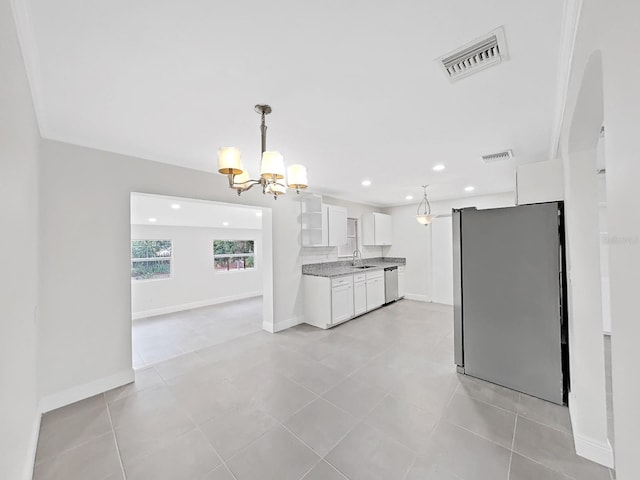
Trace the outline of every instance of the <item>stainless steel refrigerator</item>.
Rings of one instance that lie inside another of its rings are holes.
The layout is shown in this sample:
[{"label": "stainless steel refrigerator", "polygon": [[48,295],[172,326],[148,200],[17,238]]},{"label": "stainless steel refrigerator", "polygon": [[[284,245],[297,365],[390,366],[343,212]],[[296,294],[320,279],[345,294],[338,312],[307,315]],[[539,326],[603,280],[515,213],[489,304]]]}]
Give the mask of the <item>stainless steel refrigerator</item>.
[{"label": "stainless steel refrigerator", "polygon": [[467,208],[453,211],[455,359],[460,372],[559,404],[565,403],[568,389],[568,362],[566,314],[563,300],[566,288],[564,269],[564,226],[562,201],[504,208],[481,210]]}]

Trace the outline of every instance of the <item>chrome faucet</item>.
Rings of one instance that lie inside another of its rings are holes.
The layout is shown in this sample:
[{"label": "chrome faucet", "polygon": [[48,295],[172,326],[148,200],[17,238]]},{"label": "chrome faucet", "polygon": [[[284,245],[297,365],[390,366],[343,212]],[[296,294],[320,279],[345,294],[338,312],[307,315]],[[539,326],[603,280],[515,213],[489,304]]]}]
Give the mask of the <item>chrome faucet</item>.
[{"label": "chrome faucet", "polygon": [[362,260],[362,255],[359,249],[357,249],[353,251],[352,266],[356,266],[356,261],[359,256],[360,260],[361,262]]}]

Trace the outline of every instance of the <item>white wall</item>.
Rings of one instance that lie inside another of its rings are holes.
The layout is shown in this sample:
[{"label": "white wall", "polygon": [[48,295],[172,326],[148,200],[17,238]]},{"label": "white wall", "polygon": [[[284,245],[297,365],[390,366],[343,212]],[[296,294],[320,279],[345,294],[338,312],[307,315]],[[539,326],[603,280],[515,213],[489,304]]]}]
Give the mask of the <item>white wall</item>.
[{"label": "white wall", "polygon": [[30,479],[39,425],[37,379],[37,326],[35,316],[38,286],[38,216],[37,212],[38,180],[38,151],[40,139],[24,65],[20,50],[10,0],[0,0],[0,157],[0,218],[3,232],[0,251],[0,263],[3,272],[0,278],[0,479]]},{"label": "white wall", "polygon": [[[371,258],[384,256],[389,247],[373,246],[366,246],[362,244],[362,219],[363,215],[375,212],[387,213],[385,209],[347,201],[327,196],[323,196],[323,203],[329,205],[345,207],[347,210],[347,218],[357,218],[357,227],[358,247],[360,250],[363,258]],[[338,247],[302,247],[302,263],[306,264],[337,261],[340,260],[349,260],[349,257],[338,257]]]},{"label": "white wall", "polygon": [[515,199],[513,192],[493,195],[471,196],[443,201],[431,202],[432,212],[439,215],[431,226],[426,227],[418,223],[415,219],[417,203],[388,209],[393,221],[393,245],[387,248],[386,255],[407,257],[406,275],[406,298],[449,304],[453,303],[453,259],[451,220],[450,216],[452,208],[476,207],[481,209],[513,206]]},{"label": "white wall", "polygon": [[[162,239],[172,240],[173,257],[172,264],[172,274],[170,278],[154,280],[132,280],[132,313],[134,319],[182,310],[260,295],[262,291],[262,262],[261,230],[150,225],[131,225],[131,239]],[[213,249],[213,240],[253,240],[255,251],[255,268],[250,270],[223,272],[214,272]]]},{"label": "white wall", "polygon": [[430,228],[431,232],[431,293],[431,301],[435,303],[440,303],[449,305],[453,305],[453,280],[454,276],[453,267],[453,243],[452,220],[452,216],[444,216],[435,218]]},{"label": "white wall", "polygon": [[[640,177],[640,136],[637,131],[640,124],[640,64],[627,62],[630,56],[636,54],[640,38],[640,3],[624,1],[600,2],[590,0],[585,3],[582,23],[597,26],[599,33],[597,38],[603,52],[605,141],[607,168],[607,203],[609,234],[610,282],[612,327],[613,385],[613,399],[615,415],[615,449],[617,480],[632,480],[640,477],[640,468],[638,460],[638,435],[640,424],[637,401],[640,396],[640,384],[636,367],[640,326],[638,319],[638,288],[640,284],[640,220],[637,213],[640,209],[640,198],[638,194],[638,181]],[[589,53],[590,45],[580,41],[573,56],[581,58]],[[579,60],[574,63],[579,69]]]},{"label": "white wall", "polygon": [[387,213],[391,213],[393,234],[391,247],[388,247],[387,255],[393,257],[406,257],[405,280],[405,298],[423,301],[431,301],[431,291],[430,287],[431,275],[431,227],[426,227],[418,223],[415,218],[417,206],[417,201],[415,205],[402,206],[390,208]]},{"label": "white wall", "polygon": [[[611,334],[610,282],[609,279],[608,226],[606,200],[607,202],[606,181],[606,173],[599,173],[597,178],[598,186],[598,221],[600,237],[600,265],[601,279],[602,301],[602,311],[603,331],[607,334]],[[606,171],[605,144],[604,136],[600,136],[597,146],[597,167]]]},{"label": "white wall", "polygon": [[563,200],[563,179],[562,162],[557,160],[524,164],[517,167],[517,204],[528,204]]},{"label": "white wall", "polygon": [[599,255],[600,236],[599,231],[595,166],[595,151],[572,153],[567,163],[569,173],[565,181],[565,202],[567,245],[567,261],[569,324],[569,347],[571,374],[571,392],[569,400],[574,435],[578,440],[578,453],[587,456],[593,455],[579,446],[584,444],[598,445],[603,452],[609,448],[607,442],[607,428],[602,314],[601,281]]},{"label": "white wall", "polygon": [[[640,137],[637,132],[640,121],[640,65],[627,61],[634,56],[640,41],[640,6],[639,2],[584,0],[574,49],[561,138],[561,152],[567,183],[580,174],[580,156],[591,162],[597,155],[598,116],[592,112],[599,109],[600,121],[604,120],[606,130],[607,198],[612,335],[613,398],[615,416],[615,453],[616,475],[619,480],[634,480],[640,476],[638,460],[638,433],[640,429],[640,417],[637,406],[640,390],[636,366],[640,323],[638,319],[637,298],[640,281],[640,223],[637,213],[640,208],[637,185],[640,174]],[[601,447],[606,440],[603,423],[601,349],[592,340],[574,346],[572,355],[578,361],[572,365],[572,379],[583,378],[582,385],[594,388],[581,392],[572,410],[577,412],[576,448],[585,448],[592,459],[604,454]],[[603,331],[600,319],[587,316],[574,318],[574,329],[583,330],[582,338],[593,339]],[[583,258],[583,269],[597,269],[599,254],[592,258]],[[602,86],[597,88],[598,75],[591,72],[596,61],[596,72],[601,71]],[[597,85],[581,94],[582,86],[591,82]],[[597,226],[597,208],[591,220]],[[569,247],[573,248],[581,241],[578,237]],[[569,204],[571,193],[564,190]],[[590,442],[581,442],[580,434]]]},{"label": "white wall", "polygon": [[[130,193],[137,192],[263,206],[263,225],[273,222],[273,263],[275,267],[273,316],[275,329],[303,320],[298,214],[299,206],[292,194],[276,201],[253,190],[238,198],[226,185],[227,179],[223,176],[46,140],[41,144],[42,174],[48,180],[41,185],[41,278],[45,287],[41,293],[40,369],[39,378],[45,405],[52,405],[87,395],[92,391],[109,388],[126,380],[131,371],[130,210]],[[263,226],[263,235],[270,238],[271,232]],[[263,243],[265,256],[272,245]],[[87,272],[100,272],[93,276],[87,281]],[[91,259],[91,268],[87,268],[87,259]]]}]

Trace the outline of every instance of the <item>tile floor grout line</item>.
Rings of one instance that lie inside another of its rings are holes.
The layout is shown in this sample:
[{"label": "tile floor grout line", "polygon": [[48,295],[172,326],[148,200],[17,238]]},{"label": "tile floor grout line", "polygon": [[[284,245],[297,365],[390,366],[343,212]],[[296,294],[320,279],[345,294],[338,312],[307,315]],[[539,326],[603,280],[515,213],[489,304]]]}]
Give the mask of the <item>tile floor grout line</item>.
[{"label": "tile floor grout line", "polygon": [[557,470],[553,468],[548,465],[542,463],[538,460],[529,457],[521,453],[513,451],[515,452],[512,452],[543,468],[552,472],[560,475],[566,478],[566,480],[581,480],[569,475],[568,473]]},{"label": "tile floor grout line", "polygon": [[[323,461],[322,457],[320,457],[318,462],[316,462],[313,466],[303,473],[299,480],[304,480],[305,477],[317,466]],[[315,451],[312,452],[316,453]]]},{"label": "tile floor grout line", "polygon": [[[516,415],[518,408],[518,401],[516,401],[516,411],[513,411],[495,404],[481,398],[475,397],[465,392],[459,392],[456,390],[455,394],[461,395],[472,400],[488,405],[506,412]],[[459,384],[462,385],[462,383]]]},{"label": "tile floor grout line", "polygon": [[511,473],[511,469],[513,457],[513,450],[515,442],[515,438],[517,426],[518,418],[518,414],[516,414],[514,423],[514,427],[513,431],[512,440],[510,451],[509,467],[508,468],[507,476],[506,480],[510,480]]},{"label": "tile floor grout line", "polygon": [[78,444],[64,450],[50,457],[48,457],[43,460],[38,461],[34,463],[34,467],[43,463],[50,462],[57,458],[65,455],[78,449],[79,448],[84,446],[100,438],[105,437],[111,433],[113,433],[109,431],[105,431],[105,432],[84,441]]},{"label": "tile floor grout line", "polygon": [[222,466],[227,470],[234,480],[238,480],[234,473],[231,470],[223,458],[219,453],[215,447],[211,442],[207,436],[202,430],[198,424],[196,428],[203,436],[221,462],[221,464],[215,467],[208,473],[212,472],[216,470],[221,466]]},{"label": "tile floor grout line", "polygon": [[325,462],[331,468],[334,470],[342,477],[346,480],[350,480],[345,474],[332,464],[330,462],[323,458],[321,461],[321,462]]},{"label": "tile floor grout line", "polygon": [[[372,428],[385,437],[390,440],[394,442],[410,453],[415,457],[422,458],[422,454],[398,440],[377,426],[372,424],[367,421],[363,419],[361,423],[362,423]],[[433,428],[429,433],[430,438],[437,425],[437,421]]]},{"label": "tile floor grout line", "polygon": [[324,395],[322,395],[318,397],[324,400],[328,403],[337,408],[341,411],[346,413],[357,420],[358,420],[364,419],[364,417],[371,413],[382,401],[387,395],[388,394],[384,394],[381,399],[381,400],[374,404],[374,406],[368,410],[366,412],[362,418],[358,417],[352,413],[344,409],[323,396]]},{"label": "tile floor grout line", "polygon": [[245,445],[232,454],[227,460],[227,462],[231,460],[247,449],[268,433],[275,427],[282,423],[275,417],[269,413],[259,408],[256,409],[265,414],[275,421],[274,425],[268,428],[257,437],[249,442]]},{"label": "tile floor grout line", "polygon": [[[104,431],[106,432],[101,433],[70,447],[65,449],[50,457],[38,460],[34,462],[34,467],[39,464],[44,462],[51,461],[55,458],[63,455],[73,451],[97,439],[105,436],[109,434],[109,431]],[[50,426],[55,426],[59,427],[59,423],[66,422],[67,418],[57,420]],[[39,438],[42,431],[39,431]],[[105,395],[103,393],[96,395]],[[105,401],[106,404],[106,398]]]},{"label": "tile floor grout line", "polygon": [[326,454],[321,455],[317,452],[309,445],[297,435],[286,426],[287,425],[282,424],[283,427],[303,443],[307,446],[323,460],[324,460],[327,455],[354,430],[360,425],[363,421],[353,417],[356,421],[352,427],[344,434],[328,449]]},{"label": "tile floor grout line", "polygon": [[[541,462],[540,460],[532,458],[521,452],[515,450],[512,452],[524,458],[533,463],[537,464],[545,469],[561,475],[565,477],[569,480],[579,480],[574,477],[570,476],[567,472],[560,471],[550,466]],[[605,469],[607,467],[601,466]],[[594,463],[596,462],[591,462]]]},{"label": "tile floor grout line", "polygon": [[411,471],[416,464],[419,457],[416,454],[411,464],[405,473],[402,478],[402,480],[406,480]]},{"label": "tile floor grout line", "polygon": [[103,392],[103,398],[105,402],[108,417],[111,428],[111,432],[116,446],[116,450],[118,455],[118,459],[122,474],[123,474],[123,479],[125,480],[127,479],[127,475],[124,467],[121,453],[120,448],[115,431],[115,429],[112,418],[110,410],[109,404],[106,399],[106,397]]},{"label": "tile floor grout line", "polygon": [[551,429],[562,434],[567,435],[573,438],[573,436],[574,436],[572,432],[568,432],[566,431],[543,422],[532,418],[525,414],[518,412],[517,414],[523,419],[537,424]]},{"label": "tile floor grout line", "polygon": [[443,419],[440,420],[443,421],[472,434],[475,436],[487,441],[507,451],[510,451],[509,448],[496,442],[496,441],[486,437],[465,427],[443,418]]},{"label": "tile floor grout line", "polygon": [[328,464],[340,474],[348,480],[350,480],[346,473],[345,473],[341,470],[329,460],[325,458],[323,460]]}]

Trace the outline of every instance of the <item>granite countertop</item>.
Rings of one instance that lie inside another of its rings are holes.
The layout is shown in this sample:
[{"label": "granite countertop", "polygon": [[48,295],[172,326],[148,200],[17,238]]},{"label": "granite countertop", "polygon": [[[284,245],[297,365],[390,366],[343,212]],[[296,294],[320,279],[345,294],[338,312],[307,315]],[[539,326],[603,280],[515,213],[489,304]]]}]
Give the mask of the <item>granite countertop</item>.
[{"label": "granite countertop", "polygon": [[302,273],[306,275],[326,277],[337,277],[337,276],[381,270],[390,266],[402,266],[406,265],[406,258],[392,257],[379,257],[375,258],[366,258],[361,260],[357,260],[357,265],[369,265],[373,267],[362,269],[354,267],[351,260],[302,265]]}]

